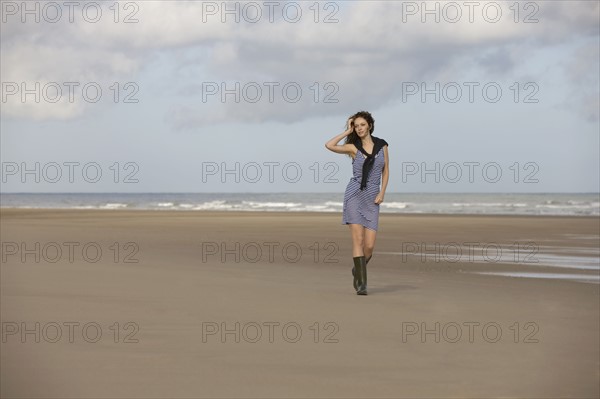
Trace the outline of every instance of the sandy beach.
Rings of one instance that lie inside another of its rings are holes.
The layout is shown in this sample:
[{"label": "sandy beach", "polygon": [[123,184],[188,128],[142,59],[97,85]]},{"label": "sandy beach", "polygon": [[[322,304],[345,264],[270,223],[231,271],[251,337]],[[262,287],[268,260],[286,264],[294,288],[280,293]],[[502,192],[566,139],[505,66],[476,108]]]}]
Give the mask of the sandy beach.
[{"label": "sandy beach", "polygon": [[[368,267],[369,296],[357,296],[352,286],[351,238],[338,213],[221,212],[6,209],[1,210],[2,261],[0,272],[2,337],[0,394],[4,398],[60,397],[65,398],[119,397],[138,398],[305,398],[423,398],[440,397],[597,398],[600,394],[600,287],[597,268],[555,267],[534,262],[550,255],[574,257],[597,250],[600,222],[596,217],[550,217],[381,214],[375,254]],[[485,275],[478,272],[533,272],[583,275],[580,280],[524,278]],[[498,248],[503,248],[504,261],[496,261]]]}]

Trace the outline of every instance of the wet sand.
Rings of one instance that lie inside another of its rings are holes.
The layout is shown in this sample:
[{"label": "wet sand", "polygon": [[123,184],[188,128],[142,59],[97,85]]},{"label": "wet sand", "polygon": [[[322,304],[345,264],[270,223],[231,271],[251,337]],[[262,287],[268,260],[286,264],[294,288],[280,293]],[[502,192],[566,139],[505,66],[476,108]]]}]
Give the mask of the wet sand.
[{"label": "wet sand", "polygon": [[[1,209],[2,261],[0,271],[2,337],[0,393],[2,397],[171,397],[186,398],[331,397],[335,398],[474,397],[599,397],[600,376],[600,284],[558,279],[531,279],[474,274],[481,271],[575,273],[596,277],[599,271],[521,264],[524,258],[534,261],[544,253],[577,255],[583,249],[598,249],[599,218],[565,217],[422,215],[382,214],[374,256],[368,267],[369,296],[357,296],[352,286],[350,234],[339,213],[203,212]],[[507,263],[495,262],[493,248],[519,248],[517,260]],[[473,247],[473,252],[456,253],[456,245]],[[482,262],[483,246],[492,250]]]}]

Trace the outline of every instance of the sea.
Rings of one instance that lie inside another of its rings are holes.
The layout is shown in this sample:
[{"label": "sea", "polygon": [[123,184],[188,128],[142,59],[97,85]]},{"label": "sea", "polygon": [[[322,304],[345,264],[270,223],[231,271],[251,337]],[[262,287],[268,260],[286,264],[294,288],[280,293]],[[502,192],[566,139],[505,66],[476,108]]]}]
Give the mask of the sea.
[{"label": "sea", "polygon": [[[168,210],[183,211],[228,211],[341,212],[343,207],[343,193],[0,193],[0,208],[56,208],[79,209]],[[380,213],[425,214],[466,214],[501,215],[554,215],[577,216],[600,216],[600,193],[452,193],[386,193],[384,202],[380,206]]]}]

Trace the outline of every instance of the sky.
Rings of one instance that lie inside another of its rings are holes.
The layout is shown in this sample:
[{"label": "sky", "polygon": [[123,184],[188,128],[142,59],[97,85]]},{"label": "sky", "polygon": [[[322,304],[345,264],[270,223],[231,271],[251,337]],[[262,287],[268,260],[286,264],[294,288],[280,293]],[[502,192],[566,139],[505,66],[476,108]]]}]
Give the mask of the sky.
[{"label": "sky", "polygon": [[386,192],[600,192],[599,60],[600,38],[600,9],[598,1],[344,1],[297,1],[215,2],[189,1],[27,2],[2,0],[0,67],[2,86],[0,136],[3,192],[343,192],[352,174],[350,157],[327,150],[324,143],[344,131],[347,117],[361,110],[369,111],[376,120],[373,135],[388,141],[390,178]]}]

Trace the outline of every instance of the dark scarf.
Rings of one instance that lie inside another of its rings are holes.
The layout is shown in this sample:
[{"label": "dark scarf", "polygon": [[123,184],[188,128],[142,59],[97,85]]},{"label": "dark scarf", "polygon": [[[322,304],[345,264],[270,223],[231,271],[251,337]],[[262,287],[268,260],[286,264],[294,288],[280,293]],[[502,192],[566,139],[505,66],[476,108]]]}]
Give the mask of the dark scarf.
[{"label": "dark scarf", "polygon": [[366,186],[367,179],[370,172],[374,163],[375,156],[381,148],[388,144],[385,140],[378,138],[374,136],[371,136],[374,143],[373,152],[370,154],[367,153],[362,146],[362,141],[359,139],[355,145],[366,157],[363,166],[362,177],[360,189],[363,190]]}]

